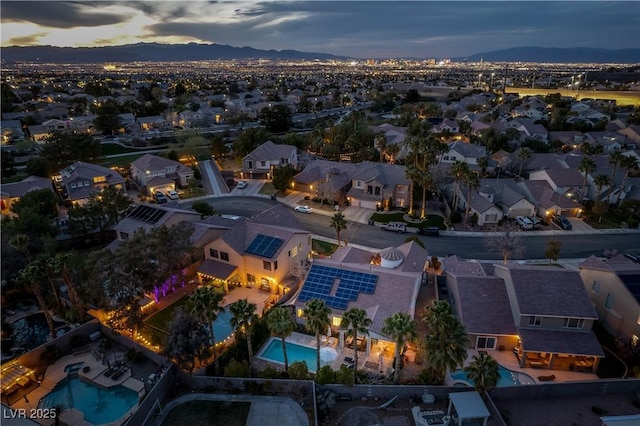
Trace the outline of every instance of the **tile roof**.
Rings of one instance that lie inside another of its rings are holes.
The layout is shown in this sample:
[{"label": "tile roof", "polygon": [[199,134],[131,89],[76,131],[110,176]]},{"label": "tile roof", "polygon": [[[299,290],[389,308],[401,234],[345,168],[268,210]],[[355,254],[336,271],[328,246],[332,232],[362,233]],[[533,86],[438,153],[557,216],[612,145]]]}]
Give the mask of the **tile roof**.
[{"label": "tile roof", "polygon": [[273,160],[279,160],[282,158],[290,158],[292,154],[298,149],[294,146],[283,144],[276,144],[271,141],[266,141],[244,157],[243,160],[248,159]]},{"label": "tile roof", "polygon": [[506,270],[511,279],[520,315],[532,315],[597,319],[597,315],[584,287],[582,280],[578,272],[560,269],[556,267],[521,265],[496,265],[496,273],[501,269]]},{"label": "tile roof", "polygon": [[190,169],[181,164],[183,163],[166,158],[151,154],[146,154],[131,162],[131,165],[140,170],[145,171],[152,171],[163,170],[170,167],[176,167],[176,173],[188,172]]},{"label": "tile roof", "polygon": [[206,259],[199,267],[198,271],[207,275],[224,280],[228,279],[233,273],[237,268],[237,266],[230,264],[222,262],[217,261],[212,259]]},{"label": "tile roof", "polygon": [[558,354],[572,354],[576,355],[604,357],[605,355],[594,333],[590,331],[549,330],[521,328],[517,331],[521,341],[523,350],[529,352],[544,352]]},{"label": "tile roof", "polygon": [[482,158],[486,156],[486,148],[483,146],[466,143],[460,141],[456,141],[449,144],[449,150],[458,152],[466,158]]},{"label": "tile roof", "polygon": [[[554,169],[547,169],[544,171],[551,181],[553,181],[557,186],[562,187],[581,187],[584,180],[584,176],[576,169],[571,169],[558,168]],[[530,177],[531,180],[541,180],[539,179],[533,179]]]},{"label": "tile roof", "polygon": [[37,176],[30,176],[19,182],[2,184],[0,187],[0,193],[4,196],[11,198],[21,197],[28,192],[36,190],[47,189],[53,191],[53,187],[51,179]]}]

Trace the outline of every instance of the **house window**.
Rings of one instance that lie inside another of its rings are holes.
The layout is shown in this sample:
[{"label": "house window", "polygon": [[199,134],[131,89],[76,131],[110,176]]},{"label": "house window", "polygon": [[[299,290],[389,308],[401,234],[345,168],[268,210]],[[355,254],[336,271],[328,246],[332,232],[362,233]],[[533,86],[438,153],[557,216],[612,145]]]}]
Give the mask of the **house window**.
[{"label": "house window", "polygon": [[71,183],[71,188],[75,189],[76,188],[76,184],[75,183]]},{"label": "house window", "polygon": [[263,269],[268,270],[272,270],[272,266],[271,262],[267,261],[263,261]]},{"label": "house window", "polygon": [[274,261],[274,270],[277,270],[278,268],[278,261]]},{"label": "house window", "polygon": [[379,197],[380,193],[380,187],[376,187],[375,190],[375,195],[378,195]]},{"label": "house window", "polygon": [[260,163],[261,167],[266,167],[266,161],[261,161]]},{"label": "house window", "polygon": [[89,181],[85,181],[84,184],[85,188],[86,187],[90,186],[90,182]]},{"label": "house window", "polygon": [[229,261],[229,254],[226,252],[224,252],[220,251],[220,259],[225,261]]},{"label": "house window", "polygon": [[373,191],[373,189],[371,185],[370,184],[367,188],[367,194],[371,195]]},{"label": "house window", "polygon": [[538,316],[530,316],[529,319],[529,326],[540,326],[542,317]]},{"label": "house window", "polygon": [[357,188],[361,188],[363,186],[363,182],[359,180],[356,181],[356,186]]},{"label": "house window", "polygon": [[298,248],[297,246],[293,246],[289,253],[290,257],[294,257],[296,256],[298,252]]},{"label": "house window", "polygon": [[127,240],[129,238],[129,234],[124,232],[121,232],[120,234],[120,238],[123,240]]},{"label": "house window", "polygon": [[600,288],[600,284],[596,281],[594,281],[592,287],[592,292],[597,295],[598,293],[599,295]]},{"label": "house window", "polygon": [[251,283],[255,283],[256,282],[256,278],[255,275],[247,273],[247,282]]},{"label": "house window", "polygon": [[247,168],[249,169],[253,169],[253,161],[247,161]]},{"label": "house window", "polygon": [[612,308],[613,302],[613,296],[609,293],[608,293],[605,300],[604,305],[605,309],[609,310]]},{"label": "house window", "polygon": [[333,316],[332,319],[332,326],[339,327],[340,327],[342,322],[342,318],[337,316]]},{"label": "house window", "polygon": [[490,337],[480,336],[477,338],[476,349],[495,349],[496,345],[496,338],[494,337]]},{"label": "house window", "polygon": [[214,258],[219,258],[219,255],[218,250],[214,249],[209,249],[210,256]]},{"label": "house window", "polygon": [[304,309],[300,308],[298,308],[297,311],[297,317],[299,318],[303,318],[305,317],[304,313]]},{"label": "house window", "polygon": [[566,328],[571,328],[582,329],[584,325],[584,319],[572,318],[565,318],[563,322],[563,327]]},{"label": "house window", "polygon": [[443,157],[443,161],[448,161],[449,160],[449,156],[448,155]]}]

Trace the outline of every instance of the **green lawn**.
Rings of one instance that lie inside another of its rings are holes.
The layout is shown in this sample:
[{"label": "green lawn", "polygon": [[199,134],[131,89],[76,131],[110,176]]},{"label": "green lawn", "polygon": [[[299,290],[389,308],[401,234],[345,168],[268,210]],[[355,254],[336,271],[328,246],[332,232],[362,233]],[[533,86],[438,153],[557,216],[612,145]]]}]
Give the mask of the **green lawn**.
[{"label": "green lawn", "polygon": [[180,194],[179,192],[180,199],[184,200],[185,199],[193,198],[202,196],[206,195],[206,193],[204,189],[200,188],[194,188],[193,190],[189,188],[188,188],[181,190]]},{"label": "green lawn", "polygon": [[337,248],[338,246],[335,244],[330,243],[322,240],[312,239],[312,250],[322,255],[327,256],[331,255]]},{"label": "green lawn", "polygon": [[589,218],[588,224],[595,229],[616,229],[621,227],[621,223],[627,219],[625,216],[621,215],[616,212],[608,212],[601,217],[600,219],[592,214]]},{"label": "green lawn", "polygon": [[427,215],[427,219],[421,222],[416,222],[408,223],[404,219],[404,212],[399,212],[395,213],[390,213],[386,214],[380,213],[375,213],[369,218],[375,222],[386,223],[396,221],[403,222],[407,223],[407,227],[418,227],[437,226],[442,230],[446,229],[444,222],[444,218],[439,215]]},{"label": "green lawn", "polygon": [[189,298],[185,296],[166,308],[160,311],[144,322],[161,330],[169,332],[169,325],[173,317],[174,312],[177,308],[182,307],[186,304]]},{"label": "green lawn", "polygon": [[124,147],[117,144],[107,143],[105,144],[101,144],[102,155],[105,156],[109,155],[113,155],[127,153],[139,152],[140,151],[133,148],[128,147]]},{"label": "green lawn", "polygon": [[260,194],[269,195],[273,195],[278,193],[278,190],[276,190],[271,182],[266,182],[259,191]]},{"label": "green lawn", "polygon": [[120,157],[106,158],[99,163],[103,166],[108,167],[116,166],[123,167],[129,165],[130,163],[144,155],[146,153],[136,153],[138,154],[133,154],[125,156]]},{"label": "green lawn", "polygon": [[189,401],[177,406],[167,415],[162,424],[164,426],[180,425],[199,426],[217,425],[234,426],[244,426],[247,420],[251,404],[250,402],[237,402],[215,401],[197,400],[199,401]]}]

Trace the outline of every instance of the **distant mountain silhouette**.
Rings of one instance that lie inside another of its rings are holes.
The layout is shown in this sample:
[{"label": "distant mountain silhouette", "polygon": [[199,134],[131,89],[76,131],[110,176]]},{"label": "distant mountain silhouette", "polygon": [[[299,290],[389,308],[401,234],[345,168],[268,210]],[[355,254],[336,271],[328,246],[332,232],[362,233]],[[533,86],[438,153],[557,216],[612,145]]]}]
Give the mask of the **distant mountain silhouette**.
[{"label": "distant mountain silhouette", "polygon": [[6,62],[74,63],[132,62],[137,61],[157,62],[228,59],[304,59],[311,60],[342,59],[343,57],[322,53],[303,52],[292,50],[261,50],[248,47],[235,47],[227,45],[213,44],[209,45],[192,43],[186,44],[173,45],[154,43],[138,43],[129,45],[115,46],[74,48],[70,47],[39,46],[20,47],[14,46],[1,48],[2,60]]},{"label": "distant mountain silhouette", "polygon": [[517,47],[508,49],[479,53],[468,57],[454,58],[454,60],[459,61],[466,60],[475,62],[481,60],[495,62],[537,62],[560,63],[640,63],[640,49],[619,49],[615,50],[594,48],[555,48],[533,47]]}]

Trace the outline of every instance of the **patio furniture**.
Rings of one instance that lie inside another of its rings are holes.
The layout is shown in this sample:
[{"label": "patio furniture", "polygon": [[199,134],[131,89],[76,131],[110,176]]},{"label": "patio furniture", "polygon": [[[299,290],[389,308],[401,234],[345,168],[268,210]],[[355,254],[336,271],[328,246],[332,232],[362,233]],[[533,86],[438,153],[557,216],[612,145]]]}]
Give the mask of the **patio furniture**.
[{"label": "patio furniture", "polygon": [[344,360],[345,362],[353,364],[354,363],[354,359],[351,357],[345,357]]},{"label": "patio furniture", "polygon": [[554,381],[556,377],[552,373],[552,375],[543,376],[539,376],[537,377],[539,381],[543,382],[550,381]]}]

